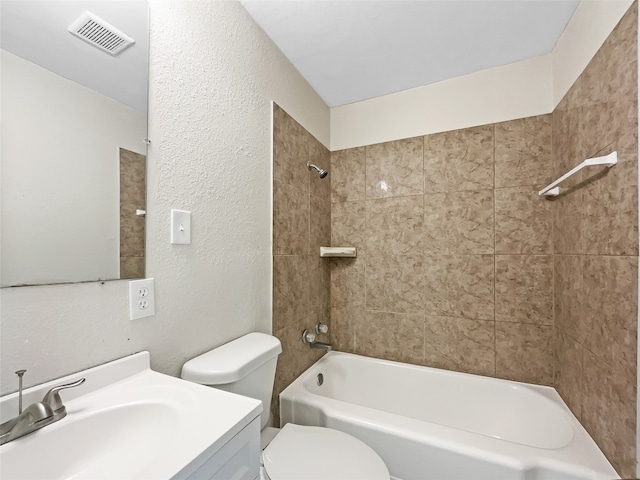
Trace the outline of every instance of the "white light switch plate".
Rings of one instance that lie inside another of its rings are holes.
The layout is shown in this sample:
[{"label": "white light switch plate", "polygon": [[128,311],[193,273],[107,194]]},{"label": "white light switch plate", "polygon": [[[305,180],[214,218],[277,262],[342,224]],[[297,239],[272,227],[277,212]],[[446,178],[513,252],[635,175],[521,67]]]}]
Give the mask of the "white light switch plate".
[{"label": "white light switch plate", "polygon": [[171,212],[171,244],[191,244],[191,212],[188,211],[172,209]]},{"label": "white light switch plate", "polygon": [[155,301],[154,278],[129,281],[130,320],[142,318],[149,316],[155,315]]}]

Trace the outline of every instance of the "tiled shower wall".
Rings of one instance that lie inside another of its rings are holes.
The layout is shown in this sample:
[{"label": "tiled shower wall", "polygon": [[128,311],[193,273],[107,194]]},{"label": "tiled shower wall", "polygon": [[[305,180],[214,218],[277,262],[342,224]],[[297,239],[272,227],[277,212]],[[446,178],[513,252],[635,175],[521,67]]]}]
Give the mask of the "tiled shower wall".
[{"label": "tiled shower wall", "polygon": [[628,12],[553,113],[553,154],[555,175],[561,174],[585,159],[618,151],[618,164],[609,170],[594,169],[577,176],[566,193],[552,202],[554,215],[555,321],[555,385],[571,409],[624,478],[635,477],[636,430],[636,396],[638,257],[638,148],[637,2]]},{"label": "tiled shower wall", "polygon": [[423,365],[544,384],[553,384],[552,223],[551,203],[537,195],[538,190],[552,180],[551,119],[548,115],[340,151],[332,153],[332,245],[355,245],[359,255],[354,259],[334,259],[332,274],[332,315],[334,341],[340,350]]},{"label": "tiled shower wall", "polygon": [[144,278],[145,248],[145,217],[136,215],[136,209],[146,210],[146,156],[125,149],[119,148],[120,180],[120,279]]},{"label": "tiled shower wall", "polygon": [[[635,447],[638,230],[637,225],[637,9],[633,6],[553,114],[332,152],[332,246],[356,245],[358,258],[332,260],[331,283],[331,313],[334,345],[340,350],[405,362],[555,386],[623,477],[635,476]],[[620,154],[620,163],[608,172],[588,171],[574,188],[553,201],[537,196],[538,190],[585,159],[615,150]]]},{"label": "tiled shower wall", "polygon": [[[330,244],[331,212],[331,175],[321,180],[316,172],[309,172],[306,165],[308,160],[326,170],[330,170],[330,154],[328,150],[283,110],[274,104],[273,125],[273,334],[281,340],[283,351],[279,358],[272,402],[272,410],[275,425],[279,425],[278,394],[307,368],[322,356],[323,351],[311,349],[301,341],[303,329],[313,330],[316,323],[330,324],[330,266],[327,260],[319,258],[319,246]],[[329,341],[328,336],[319,340]]]}]

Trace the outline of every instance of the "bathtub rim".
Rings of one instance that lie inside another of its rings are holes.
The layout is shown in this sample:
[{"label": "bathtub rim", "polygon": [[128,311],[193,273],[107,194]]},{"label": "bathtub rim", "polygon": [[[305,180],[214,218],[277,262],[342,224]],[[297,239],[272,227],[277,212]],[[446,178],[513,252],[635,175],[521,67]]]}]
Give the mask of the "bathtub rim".
[{"label": "bathtub rim", "polygon": [[[560,396],[554,387],[515,381],[406,363],[339,351],[330,351],[308,368],[280,393],[280,415],[282,424],[287,423],[288,413],[283,411],[283,405],[301,398],[306,400],[304,404],[318,410],[323,417],[356,424],[367,425],[379,433],[396,434],[400,432],[415,441],[425,440],[426,444],[439,448],[448,448],[457,453],[515,468],[526,469],[535,467],[553,469],[573,475],[582,475],[586,478],[604,478],[608,480],[620,478],[611,464]],[[494,383],[519,386],[538,394],[557,405],[566,415],[574,430],[573,438],[568,447],[557,449],[546,449],[524,445],[474,432],[379,410],[316,394],[306,389],[303,383],[311,380],[332,358],[348,358],[380,364],[388,364],[410,369],[431,371],[436,374],[464,378],[472,378]],[[571,454],[582,453],[578,456],[587,464],[578,463],[576,458],[564,458],[558,453],[566,451]],[[421,426],[425,424],[431,432],[425,433],[424,429],[417,433],[414,428],[416,423]],[[389,419],[397,421],[403,427],[399,429]],[[518,451],[524,449],[526,454],[521,457]],[[460,431],[465,439],[460,442]]]}]

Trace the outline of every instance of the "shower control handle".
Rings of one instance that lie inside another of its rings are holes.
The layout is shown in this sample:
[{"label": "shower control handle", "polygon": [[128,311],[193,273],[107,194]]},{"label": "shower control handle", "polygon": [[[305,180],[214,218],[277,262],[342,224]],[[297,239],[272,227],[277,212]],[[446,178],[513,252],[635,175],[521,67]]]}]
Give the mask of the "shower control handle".
[{"label": "shower control handle", "polygon": [[310,344],[315,343],[316,339],[316,335],[312,332],[308,331],[310,330],[305,329],[302,334],[302,339],[303,343],[308,343]]},{"label": "shower control handle", "polygon": [[316,334],[324,334],[328,333],[329,328],[328,325],[320,323],[317,323],[315,327]]}]

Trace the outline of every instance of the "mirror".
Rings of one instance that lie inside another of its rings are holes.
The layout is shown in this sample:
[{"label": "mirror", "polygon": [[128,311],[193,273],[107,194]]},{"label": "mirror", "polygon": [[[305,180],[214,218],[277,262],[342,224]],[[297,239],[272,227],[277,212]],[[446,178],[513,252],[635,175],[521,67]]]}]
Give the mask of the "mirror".
[{"label": "mirror", "polygon": [[146,194],[145,179],[146,164],[149,8],[145,0],[78,1],[70,0],[18,1],[4,0],[0,2],[1,34],[1,212],[1,287],[92,281],[144,277],[145,211]]}]

